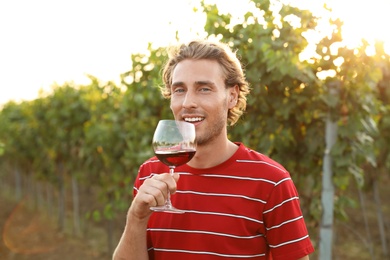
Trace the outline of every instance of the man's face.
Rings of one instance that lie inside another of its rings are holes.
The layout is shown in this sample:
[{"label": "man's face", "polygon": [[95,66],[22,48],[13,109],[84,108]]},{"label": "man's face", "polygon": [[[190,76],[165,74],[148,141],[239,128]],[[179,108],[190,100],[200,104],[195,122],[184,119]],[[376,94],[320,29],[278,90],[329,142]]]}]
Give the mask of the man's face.
[{"label": "man's face", "polygon": [[170,106],[176,120],[183,120],[193,123],[196,127],[198,145],[203,145],[220,138],[226,138],[226,130],[228,109],[234,107],[237,96],[237,88],[230,88],[226,89],[221,68],[217,61],[205,60],[185,60],[178,63],[172,74],[172,84],[171,89],[172,93]]}]

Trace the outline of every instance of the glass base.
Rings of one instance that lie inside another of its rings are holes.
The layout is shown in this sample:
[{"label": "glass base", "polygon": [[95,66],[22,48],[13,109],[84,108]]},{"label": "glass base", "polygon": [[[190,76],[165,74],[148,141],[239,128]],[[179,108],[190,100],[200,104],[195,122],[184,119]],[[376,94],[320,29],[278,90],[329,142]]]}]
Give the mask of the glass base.
[{"label": "glass base", "polygon": [[153,211],[158,212],[162,212],[171,213],[182,214],[186,212],[183,210],[178,209],[174,207],[171,205],[166,205],[162,206],[152,207],[150,209]]}]

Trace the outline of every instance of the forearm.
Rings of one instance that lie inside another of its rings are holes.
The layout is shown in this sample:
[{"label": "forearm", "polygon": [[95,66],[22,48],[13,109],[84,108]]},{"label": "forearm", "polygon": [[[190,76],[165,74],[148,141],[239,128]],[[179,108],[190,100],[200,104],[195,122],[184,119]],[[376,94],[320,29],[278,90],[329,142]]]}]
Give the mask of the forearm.
[{"label": "forearm", "polygon": [[149,219],[152,213],[150,206],[164,205],[168,192],[167,187],[169,188],[169,192],[174,192],[176,189],[176,181],[180,178],[178,174],[172,176],[168,173],[163,174],[158,174],[151,178],[144,181],[137,194],[134,198],[127,215],[126,226],[117,247],[114,252],[113,257],[114,260],[148,260],[147,241],[147,227]]},{"label": "forearm", "polygon": [[124,231],[120,240],[114,252],[113,256],[113,260],[148,260],[147,245],[146,230],[147,226],[147,222],[140,222],[133,219],[135,218],[128,217],[126,225]]}]

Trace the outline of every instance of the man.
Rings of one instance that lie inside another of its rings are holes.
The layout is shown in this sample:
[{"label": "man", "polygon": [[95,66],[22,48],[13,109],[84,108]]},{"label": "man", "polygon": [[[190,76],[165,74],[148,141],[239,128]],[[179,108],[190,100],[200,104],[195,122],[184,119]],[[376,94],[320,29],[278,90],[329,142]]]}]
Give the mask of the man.
[{"label": "man", "polygon": [[[227,126],[236,123],[246,107],[246,96],[250,91],[239,61],[231,50],[225,44],[209,41],[193,41],[188,44],[184,44],[173,50],[163,72],[164,86],[161,91],[165,97],[170,98],[170,107],[176,120],[182,120],[193,123],[196,127],[197,139],[197,152],[188,164],[177,167],[173,177],[168,174],[168,168],[154,157],[145,162],[140,168],[134,187],[135,196],[128,212],[126,225],[120,241],[114,253],[114,259],[289,259],[309,259],[308,255],[314,251],[301,212],[297,192],[289,174],[281,165],[265,156],[246,147],[241,143],[234,143],[228,139]],[[172,202],[175,207],[185,211],[185,214],[161,213],[153,213],[149,207],[165,204],[168,192],[173,193]]]}]

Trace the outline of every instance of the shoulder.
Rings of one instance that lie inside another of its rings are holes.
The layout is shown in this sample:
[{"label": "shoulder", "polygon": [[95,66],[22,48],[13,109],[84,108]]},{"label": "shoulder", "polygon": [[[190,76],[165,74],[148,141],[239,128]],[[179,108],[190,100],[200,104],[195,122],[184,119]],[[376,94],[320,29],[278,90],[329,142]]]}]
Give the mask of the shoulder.
[{"label": "shoulder", "polygon": [[289,173],[280,163],[261,153],[245,146],[245,145],[239,143],[239,149],[235,155],[235,160],[240,167],[244,167],[249,170],[259,172],[259,174],[265,174],[269,176],[269,177],[273,176],[277,179],[283,178],[290,177]]}]

